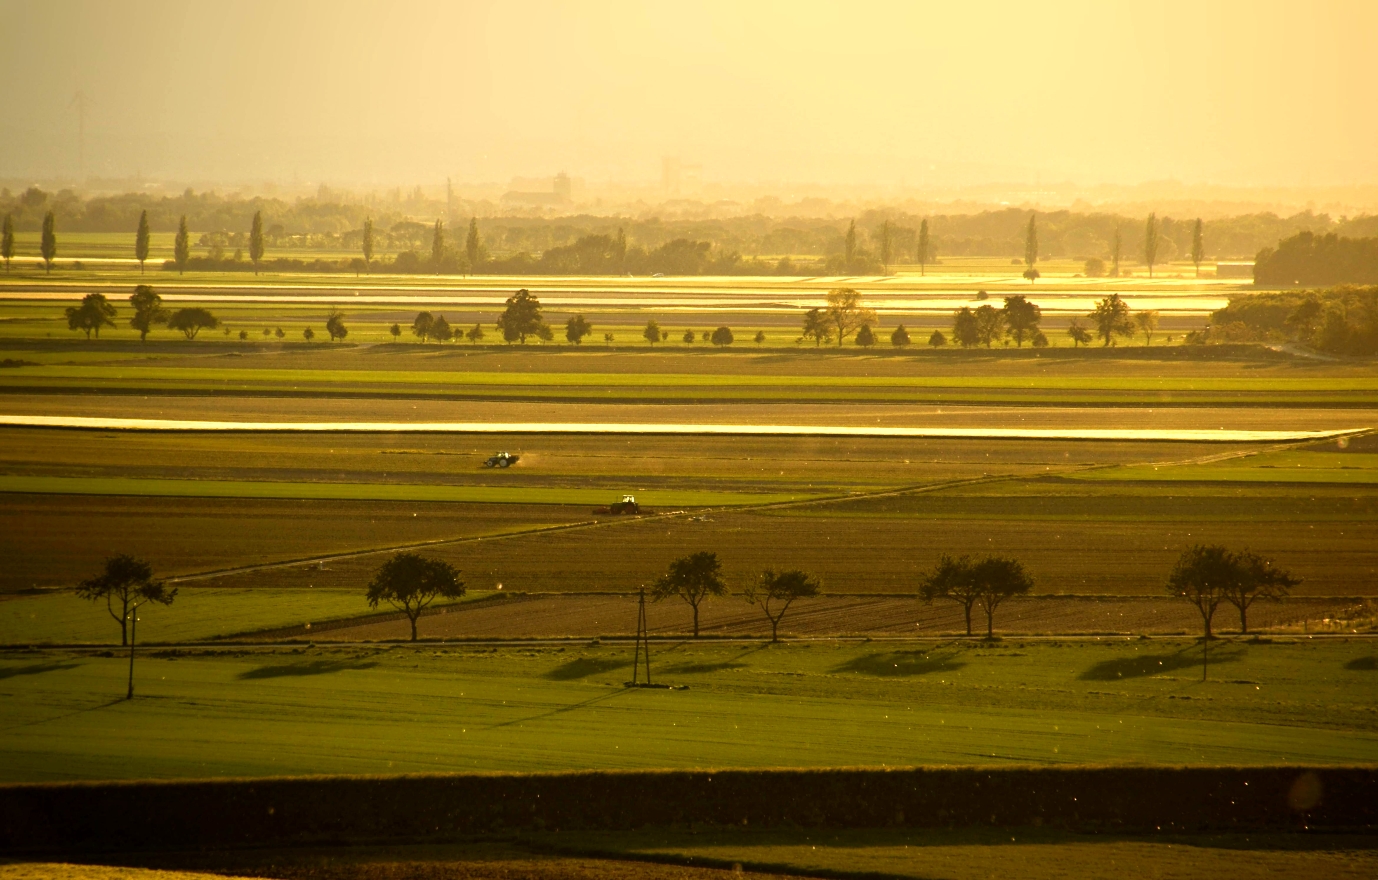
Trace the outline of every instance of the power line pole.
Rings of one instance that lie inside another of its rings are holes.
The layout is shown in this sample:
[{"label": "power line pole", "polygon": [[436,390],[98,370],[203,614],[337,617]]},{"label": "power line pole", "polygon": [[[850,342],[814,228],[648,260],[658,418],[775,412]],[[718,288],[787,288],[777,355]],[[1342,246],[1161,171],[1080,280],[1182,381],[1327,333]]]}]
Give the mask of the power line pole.
[{"label": "power line pole", "polygon": [[636,646],[634,658],[633,686],[637,685],[643,649],[646,675],[646,685],[650,686],[651,680],[648,629],[646,612],[645,593],[643,587],[639,592],[638,620],[636,638]]}]

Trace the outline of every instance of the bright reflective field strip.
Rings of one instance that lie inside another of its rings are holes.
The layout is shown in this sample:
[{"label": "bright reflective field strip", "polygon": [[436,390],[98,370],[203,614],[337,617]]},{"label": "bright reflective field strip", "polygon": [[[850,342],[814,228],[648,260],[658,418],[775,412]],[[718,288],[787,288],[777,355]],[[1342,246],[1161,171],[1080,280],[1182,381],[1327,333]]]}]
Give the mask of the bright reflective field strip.
[{"label": "bright reflective field strip", "polygon": [[1366,430],[1361,428],[1320,431],[1238,430],[1223,429],[1081,429],[892,427],[702,424],[609,423],[369,422],[251,422],[107,418],[99,417],[0,415],[0,426],[45,427],[142,431],[251,432],[449,433],[520,434],[617,434],[819,436],[974,439],[1015,439],[1228,442],[1284,442],[1333,438]]}]

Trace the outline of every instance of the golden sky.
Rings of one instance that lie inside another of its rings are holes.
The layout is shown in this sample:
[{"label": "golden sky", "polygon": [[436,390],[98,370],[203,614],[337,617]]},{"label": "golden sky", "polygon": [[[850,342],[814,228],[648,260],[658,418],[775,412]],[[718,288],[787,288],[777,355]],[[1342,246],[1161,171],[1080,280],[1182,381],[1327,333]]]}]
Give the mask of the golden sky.
[{"label": "golden sky", "polygon": [[0,178],[77,176],[77,90],[86,95],[86,167],[91,175],[247,182],[300,179],[341,185],[497,181],[564,170],[591,180],[654,181],[667,154],[702,165],[706,180],[900,185],[1067,180],[1083,185],[1169,179],[1247,185],[1378,184],[1378,0],[1287,2],[836,2],[469,2],[100,2],[0,0],[5,49],[0,58]]}]

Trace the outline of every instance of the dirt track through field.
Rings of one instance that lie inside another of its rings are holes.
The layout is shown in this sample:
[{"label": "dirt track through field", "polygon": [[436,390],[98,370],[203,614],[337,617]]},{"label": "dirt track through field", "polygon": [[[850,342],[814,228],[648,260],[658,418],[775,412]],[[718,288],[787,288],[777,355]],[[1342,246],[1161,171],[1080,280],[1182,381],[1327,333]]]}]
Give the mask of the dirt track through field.
[{"label": "dirt track through field", "polygon": [[[512,595],[427,614],[419,622],[419,633],[426,638],[587,638],[634,635],[638,598],[627,595]],[[996,610],[996,634],[1193,634],[1200,630],[1200,618],[1193,606],[1163,598],[1128,598],[1040,597],[1008,601]],[[965,631],[961,607],[948,601],[928,605],[909,597],[829,596],[795,602],[781,624],[781,635],[809,637],[846,636],[928,636]],[[1317,621],[1374,613],[1361,599],[1309,598],[1257,603],[1250,611],[1250,629],[1262,631],[1283,627],[1300,630],[1302,620]],[[252,638],[266,640],[311,638],[316,641],[354,641],[407,639],[411,630],[401,614],[350,625],[347,620],[313,627],[299,626],[255,634]],[[714,636],[769,636],[770,628],[761,610],[735,597],[706,601],[699,612],[701,633]],[[681,599],[648,602],[648,624],[652,635],[678,635],[692,632],[692,611]],[[1226,606],[1215,617],[1216,632],[1238,632],[1238,617],[1232,606]],[[985,617],[977,610],[973,619],[974,630],[984,633]]]}]

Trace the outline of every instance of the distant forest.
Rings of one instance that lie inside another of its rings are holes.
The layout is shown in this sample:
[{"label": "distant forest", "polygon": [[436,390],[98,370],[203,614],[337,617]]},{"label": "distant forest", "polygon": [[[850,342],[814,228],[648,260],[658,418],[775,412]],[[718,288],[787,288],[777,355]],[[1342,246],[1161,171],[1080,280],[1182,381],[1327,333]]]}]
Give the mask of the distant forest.
[{"label": "distant forest", "polygon": [[[0,215],[12,215],[16,230],[37,232],[47,211],[54,211],[58,232],[128,232],[132,241],[140,212],[147,209],[152,232],[171,233],[185,215],[197,246],[214,249],[244,248],[253,213],[263,212],[266,246],[281,249],[358,253],[365,218],[374,220],[374,251],[379,257],[413,252],[430,260],[434,220],[445,221],[446,249],[463,256],[470,217],[464,205],[419,197],[368,204],[307,198],[290,201],[266,198],[242,199],[189,191],[178,196],[120,195],[84,199],[69,191],[50,193],[33,188],[21,193],[0,192]],[[782,257],[817,268],[844,255],[850,219],[749,216],[703,220],[667,220],[654,216],[620,217],[578,215],[552,218],[481,216],[478,221],[487,260],[479,271],[594,271],[607,266],[620,231],[626,242],[627,271],[664,271],[649,255],[671,246],[664,260],[701,271],[777,271]],[[1029,211],[1017,207],[976,213],[921,216],[873,209],[856,216],[857,259],[863,266],[876,264],[882,223],[890,221],[892,262],[913,263],[920,222],[929,221],[932,257],[1023,257]],[[1252,258],[1259,253],[1303,232],[1345,238],[1378,236],[1378,215],[1339,220],[1309,212],[1287,217],[1261,213],[1205,221],[1203,237],[1207,259]],[[1143,254],[1144,218],[1068,211],[1038,211],[1040,258],[1109,259],[1116,228],[1120,230],[1125,262],[1136,262]],[[1160,217],[1158,260],[1185,259],[1190,252],[1193,218]]]},{"label": "distant forest", "polygon": [[1188,335],[1188,342],[1294,342],[1335,355],[1366,356],[1378,355],[1378,287],[1359,287],[1345,286],[1323,290],[1271,293],[1254,293],[1231,297],[1227,308],[1213,312],[1210,327]]},{"label": "distant forest", "polygon": [[1319,235],[1306,231],[1281,241],[1276,246],[1263,249],[1258,255],[1255,267],[1255,280],[1257,284],[1271,286],[1298,285],[1378,284],[1378,237],[1350,238],[1331,233]]}]

